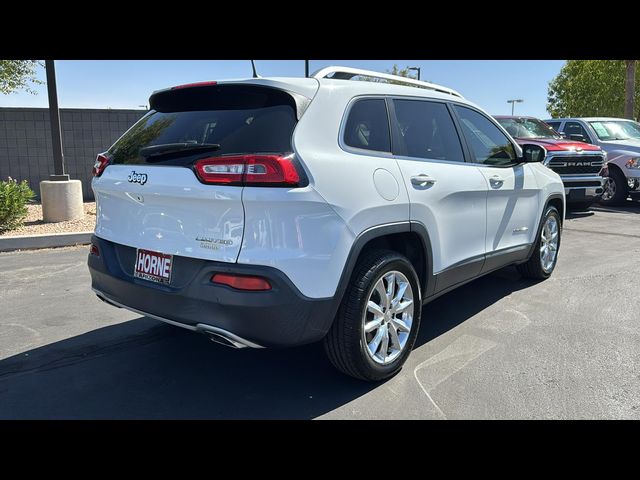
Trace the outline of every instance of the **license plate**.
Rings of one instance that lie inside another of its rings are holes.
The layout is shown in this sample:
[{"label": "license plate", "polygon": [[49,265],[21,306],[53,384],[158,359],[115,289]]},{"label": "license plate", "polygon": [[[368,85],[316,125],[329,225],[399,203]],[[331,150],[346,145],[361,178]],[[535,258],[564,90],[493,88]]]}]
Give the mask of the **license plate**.
[{"label": "license plate", "polygon": [[136,260],[134,270],[134,277],[162,284],[169,284],[171,279],[171,275],[173,260],[173,255],[150,251],[149,250],[137,249]]}]

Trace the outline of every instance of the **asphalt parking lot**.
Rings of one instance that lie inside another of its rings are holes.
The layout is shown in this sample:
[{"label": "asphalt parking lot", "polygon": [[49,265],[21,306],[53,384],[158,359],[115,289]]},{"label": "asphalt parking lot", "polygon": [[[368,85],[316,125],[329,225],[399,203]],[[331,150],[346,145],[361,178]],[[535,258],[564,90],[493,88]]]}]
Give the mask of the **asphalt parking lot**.
[{"label": "asphalt parking lot", "polygon": [[206,418],[223,419],[251,418],[414,419],[517,419],[640,418],[640,296],[637,289],[640,266],[640,203],[629,203],[629,207],[568,215],[557,268],[552,278],[539,284],[522,279],[512,267],[461,287],[425,307],[422,327],[415,349],[401,373],[383,384],[367,384],[342,375],[329,365],[319,344],[285,350],[233,350],[210,342],[205,337],[103,304],[92,293],[86,263],[87,247],[81,247],[0,254],[0,419]]}]

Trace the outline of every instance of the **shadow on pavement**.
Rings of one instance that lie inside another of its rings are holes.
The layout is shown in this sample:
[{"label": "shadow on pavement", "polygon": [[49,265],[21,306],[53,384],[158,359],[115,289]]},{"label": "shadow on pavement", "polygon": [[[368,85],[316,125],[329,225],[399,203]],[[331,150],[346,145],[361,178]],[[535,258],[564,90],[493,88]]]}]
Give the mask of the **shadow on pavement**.
[{"label": "shadow on pavement", "polygon": [[589,217],[595,215],[595,211],[568,211],[565,215],[565,220],[570,220],[584,218]]},{"label": "shadow on pavement", "polygon": [[624,214],[640,214],[640,201],[628,199],[624,205],[618,206],[604,206],[599,204],[595,204],[591,207],[594,212],[604,212]]},{"label": "shadow on pavement", "polygon": [[[283,350],[234,350],[210,342],[206,337],[142,317],[137,319],[99,329],[19,354],[0,361],[0,418],[42,419],[63,418],[137,418],[158,419],[313,418],[335,409],[365,394],[379,385],[354,380],[335,371],[325,358],[321,343]],[[504,296],[531,284],[510,268],[472,282],[438,299],[425,307],[422,326],[416,346],[420,346],[455,327]]]}]

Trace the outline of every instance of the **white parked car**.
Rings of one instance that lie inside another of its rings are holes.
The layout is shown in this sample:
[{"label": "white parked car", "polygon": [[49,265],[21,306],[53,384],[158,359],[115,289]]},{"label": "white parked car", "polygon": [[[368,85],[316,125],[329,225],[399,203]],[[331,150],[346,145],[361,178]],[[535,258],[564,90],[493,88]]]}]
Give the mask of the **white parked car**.
[{"label": "white parked car", "polygon": [[[516,264],[524,276],[546,279],[555,269],[565,209],[564,187],[559,175],[542,165],[539,147],[520,147],[491,116],[451,89],[424,82],[344,67],[328,67],[307,78],[261,78],[185,85],[155,92],[150,98],[150,112],[125,133],[106,153],[98,155],[92,184],[97,203],[97,224],[88,261],[95,293],[108,303],[210,336],[214,340],[235,347],[280,347],[323,340],[329,359],[341,371],[361,379],[380,380],[395,374],[407,359],[418,334],[423,304],[458,286],[504,266]],[[365,76],[404,83],[398,84],[357,80]]]}]

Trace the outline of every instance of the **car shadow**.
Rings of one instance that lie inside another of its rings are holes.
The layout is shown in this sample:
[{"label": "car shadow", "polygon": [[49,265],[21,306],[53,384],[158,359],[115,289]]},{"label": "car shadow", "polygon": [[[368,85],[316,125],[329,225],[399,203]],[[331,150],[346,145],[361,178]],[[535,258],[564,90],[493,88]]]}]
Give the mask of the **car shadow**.
[{"label": "car shadow", "polygon": [[414,349],[419,347],[447,332],[490,306],[496,302],[512,293],[534,285],[535,281],[522,277],[517,271],[515,267],[507,267],[457,288],[429,303],[423,309],[420,331],[416,340]]},{"label": "car shadow", "polygon": [[623,205],[617,206],[606,206],[598,204],[594,204],[591,208],[593,212],[604,212],[624,214],[640,214],[640,200],[628,199]]},{"label": "car shadow", "polygon": [[[355,380],[336,371],[325,358],[321,343],[288,349],[235,350],[210,342],[206,337],[143,317],[109,326],[18,354],[0,361],[0,419],[281,419],[285,418],[310,419],[331,411],[367,393],[380,385]],[[450,330],[511,292],[531,285],[511,267],[477,280],[439,298],[425,307],[422,327],[415,345],[420,346]]]},{"label": "car shadow", "polygon": [[583,218],[590,217],[596,214],[595,213],[595,212],[591,210],[587,211],[570,211],[566,212],[565,216],[565,220],[570,220]]}]

